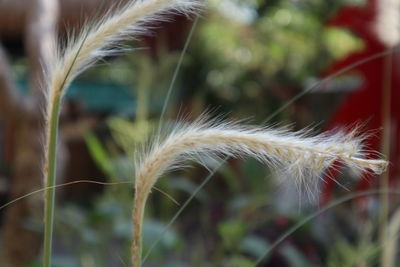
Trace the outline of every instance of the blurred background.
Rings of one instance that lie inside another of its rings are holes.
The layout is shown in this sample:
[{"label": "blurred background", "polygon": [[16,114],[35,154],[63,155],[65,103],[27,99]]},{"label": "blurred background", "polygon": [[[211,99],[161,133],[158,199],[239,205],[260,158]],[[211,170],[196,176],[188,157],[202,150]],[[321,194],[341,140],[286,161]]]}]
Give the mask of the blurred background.
[{"label": "blurred background", "polygon": [[[253,159],[230,160],[220,167],[209,165],[215,173],[198,193],[199,186],[210,174],[201,165],[173,172],[160,179],[156,187],[170,196],[154,191],[149,202],[144,229],[144,254],[150,251],[143,266],[253,266],[258,260],[258,266],[398,266],[397,240],[400,224],[399,197],[370,190],[398,188],[400,95],[399,56],[397,48],[400,20],[400,0],[209,0],[198,17],[173,16],[170,21],[157,24],[149,34],[124,43],[125,50],[119,55],[107,58],[78,77],[68,90],[63,106],[60,128],[58,184],[86,180],[110,183],[133,182],[129,184],[102,185],[82,182],[61,187],[57,191],[53,266],[129,266],[135,149],[150,137],[159,124],[165,106],[164,124],[172,124],[178,120],[191,121],[205,112],[255,124],[289,125],[294,130],[312,126],[316,132],[361,124],[361,134],[369,133],[367,149],[380,151],[392,162],[389,171],[381,177],[368,176],[356,177],[344,170],[340,173],[332,170],[313,196],[304,195],[292,184],[281,183],[275,173]],[[63,40],[116,5],[116,1],[106,0],[16,0],[0,0],[0,205],[42,187],[43,121],[44,100],[42,62],[49,60],[46,39],[56,27],[58,39]],[[38,192],[0,210],[0,266],[41,266],[42,218],[42,193]],[[345,196],[350,199],[318,215],[314,213]],[[301,226],[275,247],[274,242],[296,225]],[[191,201],[168,228],[169,222],[191,196]],[[366,191],[362,198],[354,195]]]}]

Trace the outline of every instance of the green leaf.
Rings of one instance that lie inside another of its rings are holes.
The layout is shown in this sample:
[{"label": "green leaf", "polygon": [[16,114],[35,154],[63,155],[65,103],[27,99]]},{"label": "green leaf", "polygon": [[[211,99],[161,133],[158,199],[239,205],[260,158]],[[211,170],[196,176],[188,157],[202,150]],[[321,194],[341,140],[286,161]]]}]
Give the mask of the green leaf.
[{"label": "green leaf", "polygon": [[112,166],[110,157],[99,140],[95,135],[88,131],[84,135],[85,140],[90,154],[96,163],[99,168],[106,174],[109,176],[112,176]]}]

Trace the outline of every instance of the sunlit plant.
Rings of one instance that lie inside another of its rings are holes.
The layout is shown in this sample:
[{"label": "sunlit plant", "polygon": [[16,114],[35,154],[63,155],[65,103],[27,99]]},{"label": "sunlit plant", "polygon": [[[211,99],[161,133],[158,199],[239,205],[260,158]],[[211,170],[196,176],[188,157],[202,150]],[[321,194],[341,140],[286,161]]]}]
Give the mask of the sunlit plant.
[{"label": "sunlit plant", "polygon": [[[135,192],[133,215],[132,266],[142,266],[142,227],[146,204],[149,194],[160,176],[168,170],[181,167],[183,162],[190,158],[202,162],[204,156],[219,160],[221,156],[250,156],[255,158],[269,166],[282,170],[288,174],[303,188],[313,188],[326,169],[339,162],[358,172],[368,171],[378,174],[386,169],[386,161],[378,159],[367,159],[363,146],[363,137],[358,137],[355,131],[348,133],[328,133],[310,137],[307,131],[303,131],[292,133],[287,130],[256,126],[244,126],[237,123],[208,120],[202,116],[194,124],[176,126],[168,136],[162,139],[163,132],[153,140],[144,151],[136,155]],[[133,1],[115,9],[102,19],[83,28],[80,34],[69,39],[66,45],[55,52],[57,59],[50,70],[48,78],[47,131],[47,153],[45,169],[46,183],[45,222],[44,266],[49,267],[51,263],[51,253],[54,211],[56,162],[58,126],[60,109],[63,97],[69,85],[84,70],[101,58],[118,52],[119,42],[146,31],[146,25],[154,21],[165,19],[164,14],[178,13],[191,14],[198,12],[201,5],[199,0],[139,0]]]}]

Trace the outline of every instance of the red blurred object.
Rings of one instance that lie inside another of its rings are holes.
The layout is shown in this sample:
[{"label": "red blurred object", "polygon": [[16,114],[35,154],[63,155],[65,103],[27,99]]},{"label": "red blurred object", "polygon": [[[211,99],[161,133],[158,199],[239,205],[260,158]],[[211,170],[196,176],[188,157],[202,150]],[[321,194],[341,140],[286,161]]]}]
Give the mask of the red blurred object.
[{"label": "red blurred object", "polygon": [[[399,119],[400,121],[400,91],[398,88],[400,84],[399,61],[400,56],[396,49],[393,53],[379,57],[356,67],[351,72],[362,78],[363,82],[361,86],[347,95],[337,109],[328,125],[329,129],[341,126],[351,125],[357,122],[364,124],[363,130],[380,130],[368,139],[368,148],[378,151],[381,149],[383,121],[383,88],[389,84],[391,92],[390,107],[390,123],[391,127],[390,140],[390,155],[384,155],[391,160],[390,171],[390,180],[392,184],[399,173],[400,153],[399,141],[400,139]],[[327,26],[334,26],[348,29],[364,41],[364,46],[363,50],[354,53],[346,57],[331,64],[323,74],[324,77],[328,77],[343,68],[377,54],[387,51],[390,48],[380,41],[374,31],[374,22],[377,15],[377,4],[379,0],[371,0],[364,6],[349,6],[342,9],[336,14],[336,16],[327,22]],[[331,179],[324,185],[322,199],[325,204],[330,200],[336,182]],[[366,179],[363,177],[358,184],[356,190],[363,190],[377,186],[378,179]],[[387,57],[391,57],[391,68],[385,68],[385,63],[387,66]],[[339,175],[333,175],[334,179]]]}]

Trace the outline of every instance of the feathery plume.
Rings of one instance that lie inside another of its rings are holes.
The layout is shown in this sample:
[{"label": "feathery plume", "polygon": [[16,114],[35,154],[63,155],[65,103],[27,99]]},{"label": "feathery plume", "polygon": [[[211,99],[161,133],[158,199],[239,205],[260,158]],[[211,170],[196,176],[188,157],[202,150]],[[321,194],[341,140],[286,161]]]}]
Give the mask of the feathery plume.
[{"label": "feathery plume", "polygon": [[192,159],[201,162],[203,156],[218,158],[222,155],[237,157],[250,156],[269,166],[280,169],[284,169],[285,173],[289,173],[296,179],[295,183],[302,184],[306,187],[317,182],[325,170],[336,162],[340,162],[352,169],[359,172],[369,171],[376,174],[383,173],[388,163],[384,160],[366,158],[367,152],[363,150],[362,137],[356,137],[355,131],[349,133],[323,134],[310,137],[308,132],[303,131],[292,133],[285,129],[276,129],[244,126],[234,123],[214,121],[208,122],[204,119],[199,119],[195,124],[176,128],[162,143],[158,137],[151,147],[136,163],[135,195],[133,216],[134,224],[132,251],[134,266],[140,266],[138,262],[140,258],[141,242],[141,227],[146,202],[152,188],[162,174],[169,170],[180,167],[182,163],[188,159]]},{"label": "feathery plume", "polygon": [[49,80],[49,99],[50,104],[48,108],[51,110],[53,99],[62,96],[68,86],[77,75],[101,58],[114,53],[120,50],[118,43],[121,41],[134,38],[134,36],[146,32],[146,26],[153,22],[167,20],[165,15],[179,13],[187,14],[195,13],[201,6],[200,1],[196,0],[138,0],[134,1],[130,1],[121,8],[116,8],[102,19],[95,23],[89,23],[89,26],[84,28],[76,38],[71,36],[64,48],[58,47],[56,59],[51,69]]},{"label": "feathery plume", "polygon": [[45,176],[45,184],[48,184],[49,176],[53,175],[55,168],[49,164],[51,155],[56,153],[55,149],[50,151],[51,146],[56,142],[56,135],[61,102],[66,89],[75,77],[102,57],[112,54],[119,50],[118,42],[126,39],[133,38],[137,34],[146,32],[146,25],[153,22],[167,20],[165,15],[179,13],[188,14],[194,13],[201,7],[200,0],[131,0],[122,7],[114,9],[97,22],[91,23],[86,27],[75,37],[71,36],[68,40],[63,49],[59,44],[55,53],[55,60],[51,65],[46,73],[48,82],[46,116],[47,127],[46,140],[46,154],[44,170]]},{"label": "feathery plume", "polygon": [[131,0],[121,8],[116,7],[101,19],[95,23],[90,24],[86,27],[75,37],[70,37],[67,41],[64,47],[58,46],[57,51],[48,51],[55,54],[55,59],[49,67],[49,71],[45,73],[48,81],[47,87],[46,126],[46,153],[44,169],[45,185],[51,189],[46,190],[45,195],[45,235],[44,263],[46,267],[51,265],[51,254],[52,232],[54,212],[55,190],[51,187],[55,186],[57,143],[59,115],[63,96],[67,88],[76,76],[98,60],[103,57],[114,53],[119,50],[118,42],[126,39],[133,38],[135,34],[146,32],[146,26],[150,23],[166,19],[164,15],[177,13],[190,14],[199,9],[200,5],[200,0]]}]

